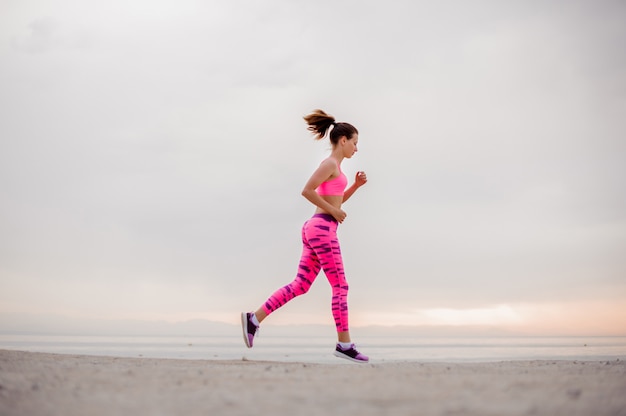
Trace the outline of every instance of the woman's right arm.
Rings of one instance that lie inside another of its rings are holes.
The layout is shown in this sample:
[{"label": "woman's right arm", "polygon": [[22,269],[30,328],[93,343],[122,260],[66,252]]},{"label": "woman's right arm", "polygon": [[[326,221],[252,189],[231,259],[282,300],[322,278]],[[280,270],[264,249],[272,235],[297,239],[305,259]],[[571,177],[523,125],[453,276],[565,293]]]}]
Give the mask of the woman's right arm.
[{"label": "woman's right arm", "polygon": [[313,204],[332,215],[340,223],[345,219],[346,213],[339,208],[335,207],[319,195],[316,190],[323,182],[329,180],[337,168],[336,162],[331,159],[325,159],[320,165],[307,182],[301,194]]}]

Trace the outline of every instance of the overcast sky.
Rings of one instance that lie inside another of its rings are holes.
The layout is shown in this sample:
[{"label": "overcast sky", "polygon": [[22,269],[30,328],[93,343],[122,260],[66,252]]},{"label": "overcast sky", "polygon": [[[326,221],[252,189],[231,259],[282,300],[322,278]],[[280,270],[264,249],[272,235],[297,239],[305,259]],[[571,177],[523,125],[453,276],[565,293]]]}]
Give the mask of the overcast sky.
[{"label": "overcast sky", "polygon": [[[626,4],[622,1],[433,1],[153,0],[2,0],[0,7],[0,313],[6,317],[59,315],[95,319],[185,320],[198,318],[237,323],[239,311],[256,309],[274,290],[294,278],[301,250],[300,227],[315,209],[299,194],[305,182],[329,150],[328,142],[313,142],[301,117],[319,107],[360,129],[359,153],[342,167],[352,180],[356,170],[365,170],[370,181],[343,208],[349,214],[339,231],[349,284],[352,324],[482,324],[549,332],[626,334]],[[310,292],[271,317],[272,323],[332,323],[329,286],[322,274]]]}]

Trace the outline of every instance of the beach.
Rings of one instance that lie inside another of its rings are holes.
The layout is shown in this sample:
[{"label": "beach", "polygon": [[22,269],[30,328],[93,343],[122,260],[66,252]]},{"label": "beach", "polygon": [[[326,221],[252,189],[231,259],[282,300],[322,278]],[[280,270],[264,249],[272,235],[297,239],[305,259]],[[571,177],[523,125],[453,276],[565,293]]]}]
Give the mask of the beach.
[{"label": "beach", "polygon": [[0,349],[0,414],[4,416],[31,415],[234,415],[274,414],[305,415],[335,414],[352,415],[569,415],[626,415],[626,364],[623,360],[601,361],[567,361],[557,360],[474,363],[431,363],[410,362],[355,364],[339,361],[335,364],[326,364],[241,360],[201,360],[134,358],[41,353]]}]

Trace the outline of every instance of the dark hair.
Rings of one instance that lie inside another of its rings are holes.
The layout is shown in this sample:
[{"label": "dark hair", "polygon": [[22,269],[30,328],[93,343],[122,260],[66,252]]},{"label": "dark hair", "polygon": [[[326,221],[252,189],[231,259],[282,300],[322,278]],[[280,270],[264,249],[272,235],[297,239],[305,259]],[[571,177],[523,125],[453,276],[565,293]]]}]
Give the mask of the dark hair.
[{"label": "dark hair", "polygon": [[337,144],[340,138],[344,136],[348,139],[351,139],[354,134],[358,134],[358,130],[350,124],[345,122],[336,122],[334,117],[319,109],[313,111],[308,115],[303,117],[308,125],[308,130],[312,132],[315,136],[315,140],[320,140],[324,138],[332,125],[334,127],[330,131],[329,139],[332,144]]}]

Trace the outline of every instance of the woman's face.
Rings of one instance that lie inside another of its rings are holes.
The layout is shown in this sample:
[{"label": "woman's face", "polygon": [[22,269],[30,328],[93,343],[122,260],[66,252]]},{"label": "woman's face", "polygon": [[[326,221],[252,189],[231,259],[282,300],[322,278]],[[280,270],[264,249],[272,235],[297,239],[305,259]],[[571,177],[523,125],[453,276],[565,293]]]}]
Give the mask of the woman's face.
[{"label": "woman's face", "polygon": [[[353,134],[350,139],[347,139],[346,137],[342,138],[343,153],[344,157],[349,158],[351,158],[358,150],[357,146],[358,144],[358,134]],[[345,141],[345,143],[343,140],[345,139]]]}]

